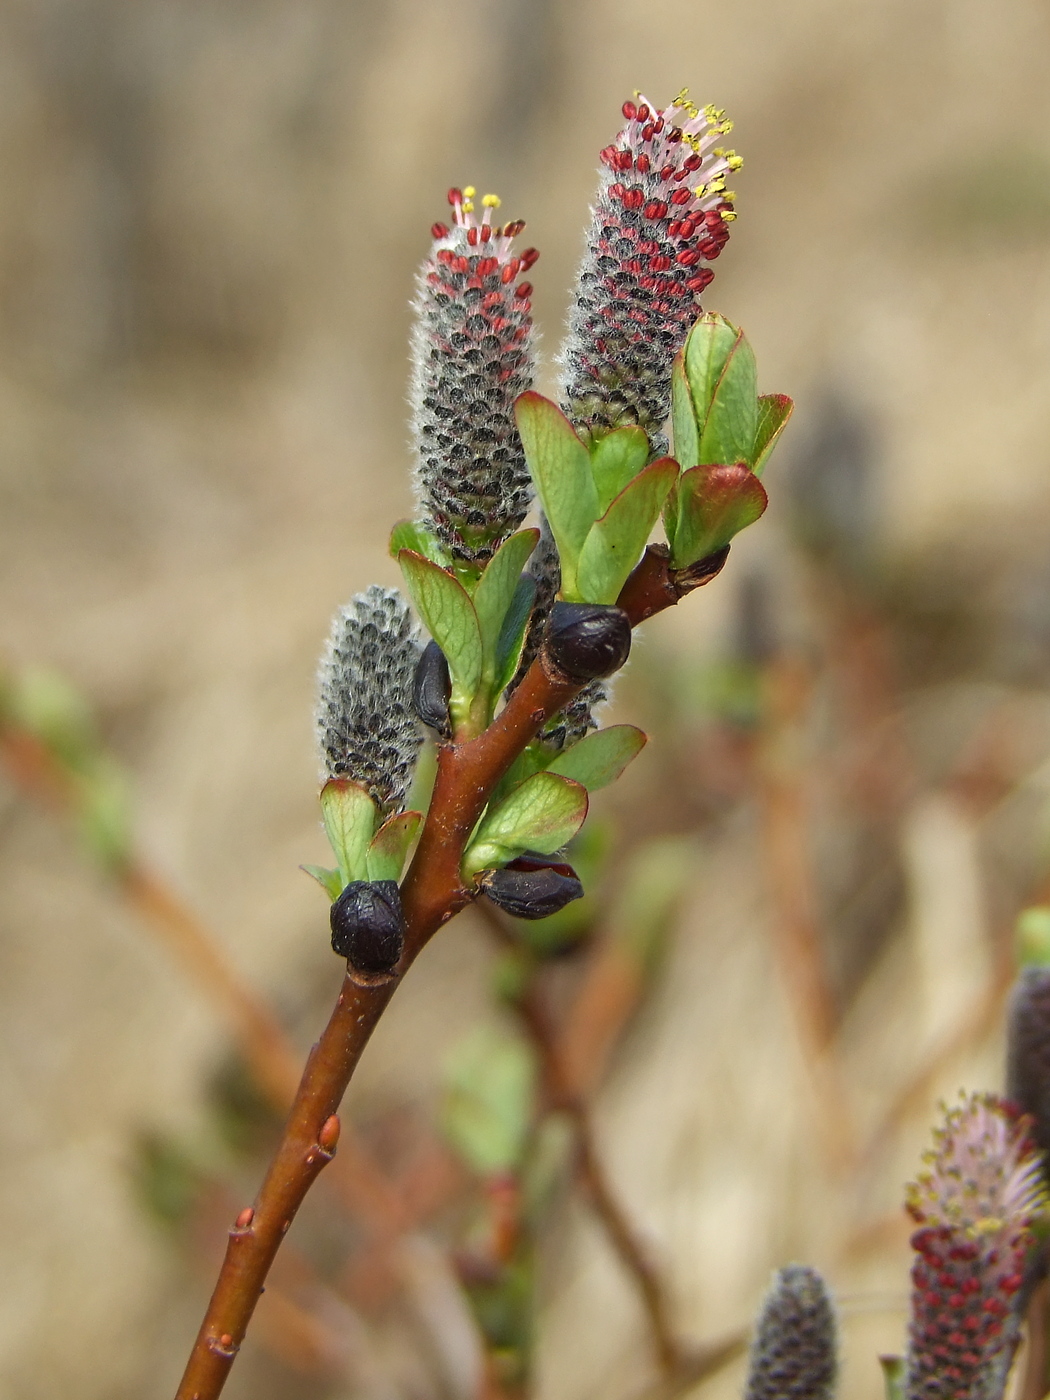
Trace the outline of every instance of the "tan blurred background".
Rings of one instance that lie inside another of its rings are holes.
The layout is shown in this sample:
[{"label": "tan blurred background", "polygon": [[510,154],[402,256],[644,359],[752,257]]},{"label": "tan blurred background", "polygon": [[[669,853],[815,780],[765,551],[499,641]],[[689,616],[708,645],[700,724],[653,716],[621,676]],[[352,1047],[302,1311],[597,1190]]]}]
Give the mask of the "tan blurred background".
[{"label": "tan blurred background", "polygon": [[[1005,929],[1039,873],[1050,727],[1050,14],[1044,0],[742,0],[724,5],[635,0],[3,0],[0,20],[0,653],[9,664],[44,663],[64,673],[98,706],[106,738],[132,774],[140,847],[209,924],[244,977],[275,1003],[305,1050],[340,976],[326,943],[323,898],[295,866],[321,859],[310,719],[313,667],[332,610],[369,581],[395,583],[385,532],[410,506],[404,421],[408,303],[414,270],[452,182],[496,189],[543,254],[534,275],[548,386],[600,150],[635,87],[664,105],[683,84],[736,119],[740,217],[706,304],[743,323],[757,349],[763,389],[791,392],[798,416],[767,484],[805,507],[806,480],[845,459],[831,509],[845,566],[816,562],[784,501],[739,545],[722,580],[655,626],[640,651],[667,675],[726,644],[746,577],[761,579],[779,636],[818,699],[778,731],[809,837],[827,942],[849,923],[834,900],[869,858],[884,884],[863,931],[842,933],[840,1067],[863,1138],[924,1056],[979,1006]],[[228,1049],[228,1029],[57,824],[0,778],[0,1395],[6,1400],[158,1400],[171,1392],[205,1298],[220,1215],[197,1263],[147,1218],[130,1185],[142,1133],[203,1134],[203,1089]],[[770,937],[778,915],[761,849],[761,802],[734,791],[726,820],[695,812],[696,868],[668,964],[597,1105],[612,1174],[667,1269],[682,1332],[710,1338],[748,1323],[772,1267],[799,1257],[824,1269],[841,1302],[850,1395],[879,1394],[875,1353],[901,1347],[908,1249],[893,1215],[938,1093],[999,1084],[998,1033],[978,1034],[922,1088],[888,1149],[851,1174],[829,1165]],[[583,1209],[566,1206],[545,1246],[538,1388],[550,1400],[635,1396],[649,1369],[636,1306]],[[488,945],[466,916],[429,948],[372,1046],[348,1107],[363,1122],[390,1103],[431,1104],[440,1059],[466,1022],[490,1018]],[[856,667],[864,759],[835,716],[834,667],[863,632],[826,594],[871,553],[878,558],[878,625],[891,644],[895,692],[884,707]],[[419,1378],[380,1379],[364,1363],[320,1380],[249,1344],[228,1390],[237,1399],[429,1395]],[[680,718],[673,750],[643,676],[623,683],[621,715],[654,714],[654,739],[617,808],[629,827],[631,794],[659,811],[658,775],[688,785],[705,763],[706,721]],[[857,762],[883,769],[888,731],[911,745],[911,776],[867,825],[841,816]],[[955,779],[989,734],[1002,782],[983,803]],[[708,1393],[735,1394],[740,1368],[720,1375]]]}]

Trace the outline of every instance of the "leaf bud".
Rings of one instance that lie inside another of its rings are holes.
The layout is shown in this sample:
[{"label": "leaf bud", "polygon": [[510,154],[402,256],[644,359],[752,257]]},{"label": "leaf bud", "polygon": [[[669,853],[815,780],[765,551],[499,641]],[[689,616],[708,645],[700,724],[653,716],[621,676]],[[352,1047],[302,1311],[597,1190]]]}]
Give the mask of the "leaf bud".
[{"label": "leaf bud", "polygon": [[447,738],[450,733],[449,706],[452,685],[448,661],[437,642],[431,640],[424,649],[415,671],[413,685],[413,706],[418,717],[425,724]]},{"label": "leaf bud", "polygon": [[544,644],[547,656],[561,672],[575,680],[597,680],[619,670],[629,656],[631,648],[631,624],[626,612],[607,603],[570,603],[558,602],[550,610],[550,619]]},{"label": "leaf bud", "polygon": [[627,614],[614,605],[559,602],[552,607],[544,644],[546,655],[560,671],[574,680],[587,681],[607,677],[621,668],[627,660],[631,645],[631,627]]},{"label": "leaf bud", "polygon": [[558,912],[571,902],[583,896],[583,886],[572,867],[565,863],[552,862],[549,857],[527,852],[503,869],[486,871],[480,881],[482,889],[492,903],[514,917],[527,920],[540,920]]},{"label": "leaf bud", "polygon": [[352,881],[331,906],[330,916],[333,952],[347,959],[350,968],[364,974],[373,975],[391,973],[400,959],[404,945],[404,920],[398,884],[391,880],[375,881]]}]

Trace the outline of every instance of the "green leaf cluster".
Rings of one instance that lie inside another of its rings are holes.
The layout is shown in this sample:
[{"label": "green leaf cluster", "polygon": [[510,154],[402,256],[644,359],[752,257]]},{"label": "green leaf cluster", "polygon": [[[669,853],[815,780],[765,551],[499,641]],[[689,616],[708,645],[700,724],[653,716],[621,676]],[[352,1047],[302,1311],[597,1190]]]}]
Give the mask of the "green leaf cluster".
[{"label": "green leaf cluster", "polygon": [[379,826],[379,811],[366,789],[347,779],[330,779],[323,788],[320,796],[323,824],[337,862],[336,869],[304,864],[303,869],[321,884],[334,902],[348,884],[355,881],[399,880],[409,851],[423,821],[423,813],[416,811],[407,811],[390,817]]},{"label": "green leaf cluster", "polygon": [[677,464],[668,457],[649,463],[650,446],[644,430],[636,426],[621,427],[586,445],[557,406],[531,390],[516,401],[515,413],[530,472],[559,550],[562,596],[569,601],[613,604],[640,556],[678,474]]},{"label": "green leaf cluster", "polygon": [[463,873],[466,880],[485,870],[504,866],[527,850],[552,855],[576,835],[586,818],[590,793],[615,781],[645,744],[647,735],[632,725],[617,725],[587,735],[566,751],[553,751],[539,741],[529,745],[503,783],[478,826],[464,856]]},{"label": "green leaf cluster", "polygon": [[540,536],[537,529],[520,530],[502,543],[482,571],[457,571],[442,561],[433,541],[420,526],[402,524],[395,529],[391,545],[401,566],[407,588],[417,612],[448,661],[452,680],[450,711],[457,735],[480,731],[490,721],[495,701],[514,675],[523,648],[536,585],[522,572]]},{"label": "green leaf cluster", "polygon": [[792,401],[784,395],[758,395],[755,355],[742,331],[717,313],[705,313],[694,325],[674,365],[672,375],[672,420],[675,450],[682,471],[668,497],[664,517],[673,567],[682,569],[725,548],[736,534],[759,518],[767,506],[766,492],[758,479],[792,411]]}]

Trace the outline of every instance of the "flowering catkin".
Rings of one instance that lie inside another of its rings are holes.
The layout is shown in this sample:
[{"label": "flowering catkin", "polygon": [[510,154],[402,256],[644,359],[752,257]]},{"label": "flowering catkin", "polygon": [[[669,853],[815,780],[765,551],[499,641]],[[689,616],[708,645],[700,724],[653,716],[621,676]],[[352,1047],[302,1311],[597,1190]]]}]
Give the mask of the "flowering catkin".
[{"label": "flowering catkin", "polygon": [[625,424],[639,424],[662,451],[662,429],[669,415],[671,366],[700,310],[699,295],[715,275],[710,267],[728,241],[734,194],[726,189],[726,176],[741,166],[741,158],[717,143],[733,126],[722,111],[711,106],[699,110],[684,92],[662,113],[644,98],[623,104],[626,126],[600,156],[604,167],[573,302],[562,358],[564,369],[563,408],[578,429],[604,431]]},{"label": "flowering catkin", "polygon": [[323,767],[327,778],[348,778],[366,788],[384,815],[402,810],[423,737],[411,703],[413,677],[422,649],[410,612],[398,591],[373,585],[365,593],[357,595],[336,614],[319,668],[316,726]]},{"label": "flowering catkin", "polygon": [[799,1264],[779,1269],[762,1306],[752,1346],[744,1400],[831,1400],[837,1372],[836,1324],[833,1310],[824,1281],[816,1270]]},{"label": "flowering catkin", "polygon": [[532,386],[534,372],[531,283],[517,280],[539,256],[534,248],[517,253],[512,244],[525,225],[520,221],[493,228],[490,217],[500,200],[486,194],[481,222],[474,217],[473,188],[449,191],[453,225],[434,224],[432,253],[419,272],[412,343],[412,433],[418,456],[416,483],[424,520],[458,561],[482,564],[523,521],[532,500],[530,478],[512,412],[514,400]]},{"label": "flowering catkin", "polygon": [[994,1095],[971,1095],[946,1113],[944,1126],[935,1131],[933,1148],[924,1155],[928,1167],[906,1191],[907,1209],[920,1226],[910,1240],[917,1254],[912,1270],[912,1296],[905,1392],[909,1400],[1000,1400],[1020,1335],[1017,1295],[1023,1284],[1026,1259],[1034,1241],[1032,1224],[1045,1208],[1046,1200],[1038,1156],[1029,1135],[1027,1121]]}]

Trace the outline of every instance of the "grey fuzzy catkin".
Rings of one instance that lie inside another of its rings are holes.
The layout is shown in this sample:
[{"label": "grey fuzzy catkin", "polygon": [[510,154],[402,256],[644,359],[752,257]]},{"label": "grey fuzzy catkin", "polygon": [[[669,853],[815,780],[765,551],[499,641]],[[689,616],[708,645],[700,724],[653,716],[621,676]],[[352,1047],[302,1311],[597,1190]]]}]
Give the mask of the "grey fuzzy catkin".
[{"label": "grey fuzzy catkin", "polygon": [[373,585],[337,612],[318,670],[316,728],[325,778],[348,778],[366,788],[385,816],[402,810],[424,735],[412,707],[412,682],[423,645],[409,610],[398,591]]},{"label": "grey fuzzy catkin", "polygon": [[824,1282],[817,1270],[801,1265],[790,1265],[778,1271],[761,1308],[751,1349],[749,1370],[744,1395],[746,1400],[832,1400],[837,1373],[837,1347],[835,1314]]},{"label": "grey fuzzy catkin", "polygon": [[513,415],[514,399],[533,386],[534,354],[530,283],[514,281],[536,258],[535,249],[516,255],[511,242],[524,226],[519,222],[495,229],[474,220],[471,202],[454,190],[450,194],[456,218],[451,229],[436,224],[434,246],[417,279],[412,340],[411,425],[417,457],[415,480],[423,518],[456,560],[481,565],[524,520],[532,500],[531,481]]},{"label": "grey fuzzy catkin", "polygon": [[724,178],[741,164],[735,153],[715,145],[732,124],[712,106],[699,110],[683,92],[663,113],[644,100],[623,104],[627,125],[602,153],[601,180],[571,306],[567,337],[560,356],[564,371],[563,409],[580,432],[600,434],[630,423],[644,428],[657,455],[667,448],[663,430],[670,411],[671,364],[701,310],[699,296],[714,275],[710,264],[723,250],[735,212]]}]

